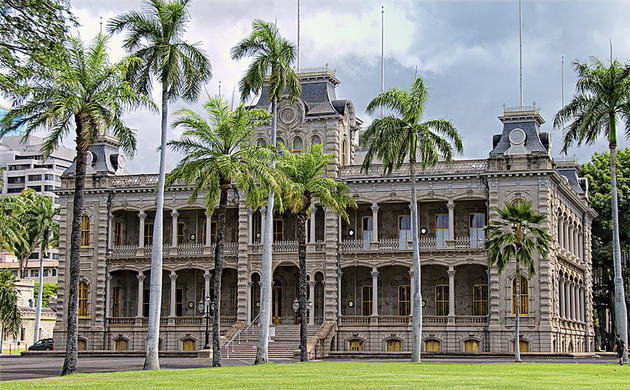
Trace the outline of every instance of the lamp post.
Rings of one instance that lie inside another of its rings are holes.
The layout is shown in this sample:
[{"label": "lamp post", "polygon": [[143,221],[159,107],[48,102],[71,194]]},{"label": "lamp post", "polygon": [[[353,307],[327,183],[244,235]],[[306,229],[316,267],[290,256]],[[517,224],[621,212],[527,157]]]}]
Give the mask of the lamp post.
[{"label": "lamp post", "polygon": [[211,301],[209,296],[206,296],[204,300],[199,301],[198,306],[199,311],[205,318],[205,341],[204,350],[210,350],[209,339],[209,319],[210,315],[214,310],[214,303]]}]

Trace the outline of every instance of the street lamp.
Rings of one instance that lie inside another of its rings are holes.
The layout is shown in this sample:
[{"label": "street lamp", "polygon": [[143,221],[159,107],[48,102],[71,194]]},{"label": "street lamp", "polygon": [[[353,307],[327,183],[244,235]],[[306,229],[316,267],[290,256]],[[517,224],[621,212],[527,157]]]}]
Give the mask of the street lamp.
[{"label": "street lamp", "polygon": [[198,304],[198,309],[200,313],[204,317],[206,321],[205,326],[205,341],[204,350],[210,350],[209,339],[209,322],[210,312],[213,308],[214,304],[210,302],[210,297],[206,295],[205,300],[200,300]]}]

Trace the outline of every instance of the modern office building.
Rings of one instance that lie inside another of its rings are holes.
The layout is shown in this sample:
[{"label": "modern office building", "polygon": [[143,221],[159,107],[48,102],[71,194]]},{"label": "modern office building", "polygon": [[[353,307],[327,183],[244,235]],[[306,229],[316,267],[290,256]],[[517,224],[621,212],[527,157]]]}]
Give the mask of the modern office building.
[{"label": "modern office building", "polygon": [[[520,295],[521,351],[553,353],[593,351],[592,279],[591,274],[591,223],[594,213],[589,204],[586,182],[579,177],[577,164],[553,161],[550,134],[541,130],[544,121],[536,107],[505,108],[499,119],[503,129],[488,139],[488,158],[472,160],[457,160],[419,171],[417,179],[420,236],[423,347],[426,352],[513,352],[516,295]],[[303,88],[301,97],[293,104],[282,98],[278,108],[278,139],[293,152],[302,152],[311,144],[323,144],[326,152],[334,156],[326,175],[348,184],[359,207],[350,211],[350,224],[319,205],[313,203],[308,228],[307,269],[311,307],[308,318],[309,330],[324,350],[379,352],[410,351],[410,314],[418,309],[411,304],[412,268],[409,166],[384,177],[378,163],[367,173],[360,170],[362,154],[353,143],[362,123],[356,116],[352,101],[336,98],[337,79],[334,72],[324,69],[299,73]],[[167,350],[193,350],[203,346],[204,323],[197,306],[207,292],[213,297],[213,247],[216,231],[214,216],[206,214],[202,202],[189,203],[190,189],[177,184],[166,190],[164,212],[165,227],[163,237],[152,237],[157,174],[126,175],[121,173],[117,141],[106,136],[91,152],[82,223],[81,269],[79,287],[79,333],[81,349],[145,349],[152,241],[160,238],[164,245],[162,308],[160,347]],[[231,335],[258,319],[259,307],[264,210],[252,210],[238,193],[230,192],[221,301],[221,322]],[[515,201],[529,201],[548,218],[542,225],[553,238],[552,249],[544,259],[536,255],[535,276],[521,275],[520,291],[516,291],[515,265],[508,266],[501,275],[488,265],[483,226],[499,217],[495,208]],[[296,332],[299,320],[293,307],[298,277],[295,217],[289,214],[277,214],[273,223],[273,299],[272,318],[277,337]],[[69,243],[74,167],[69,168],[57,193],[61,201],[60,259],[56,338],[59,349],[65,341]],[[269,142],[270,127],[260,127],[253,142]],[[254,107],[270,109],[266,89]]]},{"label": "modern office building", "polygon": [[[52,198],[55,204],[59,205],[59,199],[54,191],[60,188],[62,173],[72,165],[75,153],[72,149],[61,147],[45,160],[40,149],[45,141],[41,137],[31,136],[24,143],[21,135],[4,136],[0,142],[0,164],[3,170],[2,185],[0,196],[10,196],[19,195],[24,189],[29,188]],[[52,273],[58,263],[58,249],[51,248],[45,259],[51,270],[44,269],[45,278],[56,281],[56,270]],[[38,280],[40,254],[38,249],[30,256],[27,267],[27,278]],[[0,269],[6,262],[8,269],[11,262],[7,261],[0,263]]]}]

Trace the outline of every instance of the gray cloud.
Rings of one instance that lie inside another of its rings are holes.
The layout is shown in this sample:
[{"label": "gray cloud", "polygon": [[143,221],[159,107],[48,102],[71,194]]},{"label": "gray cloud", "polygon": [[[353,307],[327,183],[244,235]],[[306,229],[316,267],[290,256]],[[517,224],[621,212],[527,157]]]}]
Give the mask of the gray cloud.
[{"label": "gray cloud", "polygon": [[[483,158],[489,154],[493,135],[502,129],[497,117],[501,115],[503,104],[518,105],[518,0],[474,1],[439,1],[385,0],[386,87],[408,88],[412,81],[416,64],[430,91],[424,119],[445,118],[454,122],[464,138],[465,158]],[[560,105],[561,72],[560,57],[565,56],[565,95],[567,101],[573,96],[575,77],[570,65],[574,59],[585,60],[590,56],[607,58],[609,37],[615,46],[615,56],[624,61],[630,59],[630,27],[626,22],[630,4],[623,1],[560,1],[526,0],[523,5],[525,104],[535,100],[547,122],[542,129],[553,132],[554,155],[559,155],[561,131],[552,129],[551,122]],[[318,66],[328,63],[342,83],[337,90],[338,96],[352,99],[366,125],[370,119],[365,113],[366,104],[380,91],[380,2],[365,1],[302,0],[302,66]],[[222,94],[229,96],[249,61],[233,62],[229,56],[229,48],[248,33],[253,19],[277,20],[283,36],[294,41],[296,37],[296,0],[254,1],[250,0],[215,1],[193,1],[191,24],[186,39],[192,42],[199,42],[209,55],[214,69],[214,77],[206,87],[209,94],[217,94],[219,79],[222,83]],[[156,172],[158,164],[156,148],[159,144],[159,115],[138,111],[126,115],[127,122],[138,131],[138,153],[128,164],[130,172]],[[111,0],[107,2],[76,0],[71,3],[83,25],[80,30],[83,37],[90,37],[98,31],[98,16],[106,19],[124,11],[140,8],[140,1]],[[574,148],[569,152],[584,161],[595,151],[606,151],[606,141],[589,147]],[[123,55],[120,36],[111,39],[111,51],[116,58]],[[169,151],[168,166],[172,168],[180,157]],[[199,111],[206,94],[199,102],[188,106]],[[171,104],[171,113],[182,107],[181,103]],[[170,137],[178,137],[179,131],[170,131]]]}]

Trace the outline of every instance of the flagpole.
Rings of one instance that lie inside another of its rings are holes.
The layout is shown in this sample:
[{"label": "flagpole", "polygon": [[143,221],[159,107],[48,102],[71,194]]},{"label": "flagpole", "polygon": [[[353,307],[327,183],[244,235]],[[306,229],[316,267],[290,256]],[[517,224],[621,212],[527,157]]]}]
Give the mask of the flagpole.
[{"label": "flagpole", "polygon": [[519,48],[520,70],[520,107],[523,108],[523,64],[522,41],[522,0],[519,0]]},{"label": "flagpole", "polygon": [[[381,93],[385,92],[384,91],[384,5],[382,5],[381,10],[381,22],[382,27],[381,32]],[[381,117],[384,117],[384,106],[381,105]]]},{"label": "flagpole", "polygon": [[[562,65],[561,76],[562,87],[561,89],[562,93],[561,97],[562,101],[562,107],[563,109],[565,105],[564,88],[564,56],[562,56],[562,62],[561,60]],[[565,130],[564,117],[562,120],[562,135],[563,141],[564,143],[565,134]],[[566,159],[567,154],[565,150],[563,153],[563,160],[567,160]]]},{"label": "flagpole", "polygon": [[297,72],[301,71],[300,70],[300,0],[297,0]]}]

